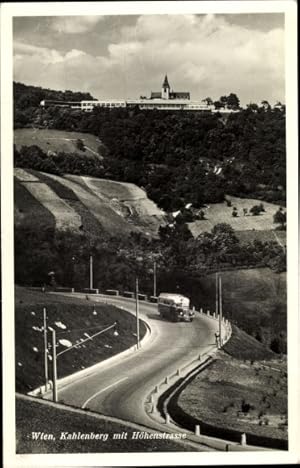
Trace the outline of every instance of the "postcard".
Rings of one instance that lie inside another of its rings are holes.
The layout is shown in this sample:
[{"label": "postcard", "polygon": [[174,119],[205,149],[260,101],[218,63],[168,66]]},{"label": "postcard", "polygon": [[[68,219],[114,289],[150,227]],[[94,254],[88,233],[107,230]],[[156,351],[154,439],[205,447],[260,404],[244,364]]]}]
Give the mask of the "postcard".
[{"label": "postcard", "polygon": [[299,329],[297,268],[298,198],[296,1],[144,2],[4,3],[1,9],[1,38],[2,256],[4,407],[4,464],[7,468],[45,466],[137,466],[299,463]]}]

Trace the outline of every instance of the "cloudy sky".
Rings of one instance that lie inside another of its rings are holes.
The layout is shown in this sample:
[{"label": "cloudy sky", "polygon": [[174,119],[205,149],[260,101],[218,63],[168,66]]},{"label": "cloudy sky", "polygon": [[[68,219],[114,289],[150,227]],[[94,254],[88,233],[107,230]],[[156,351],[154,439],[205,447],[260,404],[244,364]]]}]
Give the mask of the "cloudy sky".
[{"label": "cloudy sky", "polygon": [[55,89],[88,91],[97,99],[122,98],[133,99],[160,90],[164,75],[168,74],[170,84],[174,91],[191,91],[191,99],[200,100],[208,96],[217,99],[222,95],[234,92],[239,96],[242,104],[268,99],[272,104],[278,100],[285,102],[284,81],[284,15],[268,13],[264,14],[203,15],[90,16],[14,17],[14,81]]}]

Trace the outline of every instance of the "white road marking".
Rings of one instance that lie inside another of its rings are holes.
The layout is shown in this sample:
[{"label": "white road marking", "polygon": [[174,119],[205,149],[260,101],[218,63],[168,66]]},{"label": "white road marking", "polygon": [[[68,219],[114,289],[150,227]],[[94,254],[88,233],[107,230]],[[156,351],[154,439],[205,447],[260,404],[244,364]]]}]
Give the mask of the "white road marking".
[{"label": "white road marking", "polygon": [[128,379],[128,377],[125,377],[104,388],[97,392],[85,401],[86,402],[82,405],[82,409],[84,409],[89,402],[97,396],[105,391],[121,382]]}]

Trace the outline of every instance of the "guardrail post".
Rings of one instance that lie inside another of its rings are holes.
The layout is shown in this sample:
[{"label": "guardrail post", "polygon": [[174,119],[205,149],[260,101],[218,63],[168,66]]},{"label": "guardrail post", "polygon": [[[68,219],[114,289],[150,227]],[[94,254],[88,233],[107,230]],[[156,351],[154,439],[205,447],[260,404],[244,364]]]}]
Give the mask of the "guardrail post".
[{"label": "guardrail post", "polygon": [[241,445],[243,445],[243,446],[247,444],[246,439],[246,435],[247,434],[243,433],[241,435]]},{"label": "guardrail post", "polygon": [[210,316],[210,310],[207,310],[207,316]]},{"label": "guardrail post", "polygon": [[203,314],[203,308],[200,308],[200,314]]},{"label": "guardrail post", "polygon": [[156,385],[154,391],[156,393],[158,393],[159,389],[158,385]]},{"label": "guardrail post", "polygon": [[213,312],[213,318],[216,318],[216,314],[217,313]]},{"label": "guardrail post", "polygon": [[169,424],[170,422],[170,415],[167,413],[166,412],[165,419],[165,424]]},{"label": "guardrail post", "polygon": [[167,375],[165,379],[165,384],[168,384],[169,382],[169,378]]},{"label": "guardrail post", "polygon": [[180,376],[180,369],[177,369],[177,371],[176,375],[179,376]]},{"label": "guardrail post", "polygon": [[198,359],[200,362],[201,360],[201,354],[199,354]]},{"label": "guardrail post", "polygon": [[200,425],[196,425],[195,428],[195,434],[196,436],[200,436]]}]

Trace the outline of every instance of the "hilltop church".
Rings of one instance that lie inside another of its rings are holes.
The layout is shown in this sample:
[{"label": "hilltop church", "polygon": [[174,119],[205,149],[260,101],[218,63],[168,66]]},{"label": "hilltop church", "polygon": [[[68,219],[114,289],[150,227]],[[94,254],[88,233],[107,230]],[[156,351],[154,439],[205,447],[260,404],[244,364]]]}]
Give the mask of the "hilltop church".
[{"label": "hilltop church", "polygon": [[169,84],[167,75],[165,75],[165,78],[163,83],[161,92],[151,92],[151,96],[150,99],[163,99],[167,100],[174,99],[181,99],[190,100],[190,93],[188,92],[176,92],[172,90],[171,89]]}]

